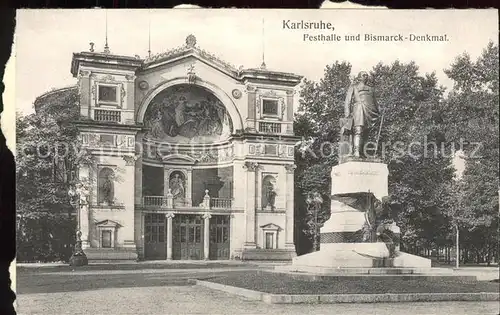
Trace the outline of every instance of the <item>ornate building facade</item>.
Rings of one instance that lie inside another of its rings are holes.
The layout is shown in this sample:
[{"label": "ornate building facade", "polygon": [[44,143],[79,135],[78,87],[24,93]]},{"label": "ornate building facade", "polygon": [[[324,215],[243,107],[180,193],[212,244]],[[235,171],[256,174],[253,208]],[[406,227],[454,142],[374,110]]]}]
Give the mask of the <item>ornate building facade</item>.
[{"label": "ornate building facade", "polygon": [[289,259],[295,255],[294,236],[294,145],[297,141],[293,129],[294,90],[302,80],[301,76],[289,73],[270,71],[264,67],[253,69],[237,69],[198,47],[194,36],[190,35],[181,47],[144,59],[94,51],[74,53],[70,72],[78,79],[81,119],[77,122],[81,144],[94,158],[93,163],[80,165],[78,175],[81,181],[89,183],[80,205],[80,225],[82,245],[90,261],[138,259],[150,260],[191,259]]}]

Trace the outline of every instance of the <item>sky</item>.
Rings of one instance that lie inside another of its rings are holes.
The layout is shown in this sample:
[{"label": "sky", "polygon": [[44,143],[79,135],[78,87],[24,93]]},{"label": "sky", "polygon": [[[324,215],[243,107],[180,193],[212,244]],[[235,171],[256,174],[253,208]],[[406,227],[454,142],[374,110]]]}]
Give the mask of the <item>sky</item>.
[{"label": "sky", "polygon": [[[14,54],[7,66],[7,77],[16,84],[8,84],[6,92],[15,102],[17,111],[25,114],[33,112],[33,102],[37,96],[52,89],[76,84],[70,72],[71,59],[74,52],[89,51],[89,42],[94,42],[96,51],[103,51],[107,24],[108,40],[111,52],[116,54],[147,57],[149,32],[152,54],[160,53],[182,45],[189,34],[195,35],[199,47],[238,67],[242,65],[247,68],[257,67],[261,64],[263,52],[268,69],[296,73],[316,81],[322,77],[326,65],[339,61],[347,61],[352,64],[354,73],[370,69],[379,62],[391,63],[397,59],[403,62],[415,61],[423,74],[435,71],[440,83],[448,88],[452,88],[452,83],[443,72],[460,53],[468,52],[475,60],[489,41],[498,42],[498,18],[496,10],[412,10],[404,11],[359,9],[343,10],[328,9],[314,10],[234,10],[220,9],[126,10],[84,9],[74,10],[52,9],[48,10],[19,10],[17,14]],[[438,35],[447,34],[449,42],[310,42],[302,40],[305,33],[312,34],[360,34],[392,35],[399,34]],[[283,20],[297,21],[320,21],[329,22],[335,27],[334,31],[318,31],[283,29]],[[15,113],[10,107],[2,116],[2,124],[11,126]]]}]

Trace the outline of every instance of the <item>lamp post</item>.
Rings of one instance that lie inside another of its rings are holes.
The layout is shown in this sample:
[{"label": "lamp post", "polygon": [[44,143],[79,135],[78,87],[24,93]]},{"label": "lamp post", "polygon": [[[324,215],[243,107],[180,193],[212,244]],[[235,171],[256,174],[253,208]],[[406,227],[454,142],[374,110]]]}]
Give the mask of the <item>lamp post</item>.
[{"label": "lamp post", "polygon": [[323,202],[323,197],[322,199],[321,194],[315,191],[316,192],[313,192],[309,193],[306,199],[306,203],[307,203],[309,208],[313,207],[314,215],[314,236],[313,245],[314,251],[317,251],[317,239],[318,229],[317,222],[319,209],[320,209]]},{"label": "lamp post", "polygon": [[88,264],[88,260],[82,248],[80,215],[81,207],[85,205],[81,201],[81,192],[76,190],[74,187],[70,187],[68,194],[70,198],[70,203],[75,209],[77,213],[77,223],[76,240],[74,250],[69,262],[71,266],[82,266]]}]

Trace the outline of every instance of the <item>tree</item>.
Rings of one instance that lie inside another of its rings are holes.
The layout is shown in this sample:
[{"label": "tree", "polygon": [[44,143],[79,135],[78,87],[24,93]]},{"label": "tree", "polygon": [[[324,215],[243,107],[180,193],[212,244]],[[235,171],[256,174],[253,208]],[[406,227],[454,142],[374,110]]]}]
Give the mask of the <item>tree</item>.
[{"label": "tree", "polygon": [[36,103],[36,113],[26,116],[18,116],[16,120],[17,143],[18,149],[16,168],[16,186],[18,229],[17,237],[18,249],[18,260],[26,261],[66,260],[71,253],[71,246],[74,242],[75,222],[73,215],[73,209],[69,202],[68,191],[69,186],[77,183],[77,165],[90,158],[77,145],[77,130],[72,122],[79,117],[78,95],[76,89],[63,91],[49,94]]},{"label": "tree", "polygon": [[457,57],[452,65],[444,71],[455,83],[441,112],[443,119],[442,125],[448,137],[460,145],[460,149],[464,152],[465,168],[462,179],[457,187],[456,195],[462,200],[457,211],[449,214],[459,225],[462,231],[461,240],[470,251],[476,252],[477,256],[487,257],[487,263],[491,261],[494,252],[498,261],[498,249],[496,245],[499,241],[499,207],[498,203],[499,183],[499,89],[499,53],[498,46],[490,42],[483,51],[481,56],[474,62],[469,55],[465,53]]}]

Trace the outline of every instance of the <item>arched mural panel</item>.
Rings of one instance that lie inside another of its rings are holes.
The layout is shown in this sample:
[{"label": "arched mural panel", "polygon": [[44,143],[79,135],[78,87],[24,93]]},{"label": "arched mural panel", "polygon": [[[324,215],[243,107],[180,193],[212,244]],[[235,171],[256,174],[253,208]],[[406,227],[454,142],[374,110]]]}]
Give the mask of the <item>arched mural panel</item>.
[{"label": "arched mural panel", "polygon": [[233,124],[230,116],[223,103],[211,93],[200,86],[183,84],[170,87],[159,93],[152,99],[144,115],[144,123],[149,129],[146,137],[161,141],[181,143],[208,143],[225,140],[233,133]]}]

